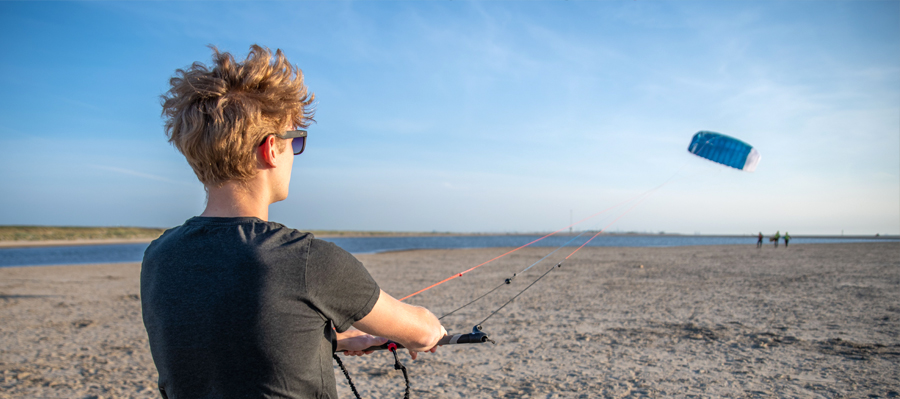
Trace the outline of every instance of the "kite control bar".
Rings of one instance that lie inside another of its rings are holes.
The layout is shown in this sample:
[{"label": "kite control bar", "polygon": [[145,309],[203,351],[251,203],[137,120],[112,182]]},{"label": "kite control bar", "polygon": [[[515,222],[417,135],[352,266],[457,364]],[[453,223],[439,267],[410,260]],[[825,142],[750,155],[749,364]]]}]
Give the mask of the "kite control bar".
[{"label": "kite control bar", "polygon": [[[481,331],[481,325],[477,325],[473,328],[472,333],[447,335],[440,339],[438,345],[472,344],[483,343],[489,341],[494,344],[495,342],[489,338],[487,334]],[[396,348],[405,348],[400,344],[390,341],[389,341],[383,345],[373,346],[368,348],[363,351],[386,350],[392,345]]]}]

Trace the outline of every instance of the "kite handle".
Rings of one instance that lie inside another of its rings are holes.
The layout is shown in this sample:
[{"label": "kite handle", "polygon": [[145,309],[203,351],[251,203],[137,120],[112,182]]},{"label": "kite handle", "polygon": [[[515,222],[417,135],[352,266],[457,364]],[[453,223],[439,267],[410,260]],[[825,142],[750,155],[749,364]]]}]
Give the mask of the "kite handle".
[{"label": "kite handle", "polygon": [[[487,334],[481,331],[481,325],[476,325],[473,329],[472,333],[464,334],[447,334],[438,341],[439,346],[447,345],[466,344],[474,344],[487,342],[496,343],[489,338]],[[363,351],[388,350],[392,345],[396,348],[404,348],[404,345],[391,341],[389,341],[384,344],[370,347]]]}]

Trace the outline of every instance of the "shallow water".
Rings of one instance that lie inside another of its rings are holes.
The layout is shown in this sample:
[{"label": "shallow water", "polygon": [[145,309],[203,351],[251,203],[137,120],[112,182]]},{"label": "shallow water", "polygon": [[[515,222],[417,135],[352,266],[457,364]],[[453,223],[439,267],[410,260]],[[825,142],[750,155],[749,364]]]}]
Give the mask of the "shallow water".
[{"label": "shallow water", "polygon": [[[13,248],[0,248],[0,267],[51,265],[141,262],[147,243],[131,244],[115,244]],[[518,247],[539,239],[541,235],[480,235],[476,236],[427,236],[322,238],[338,245],[351,253],[358,254],[419,249],[449,249],[505,247]],[[755,245],[756,237],[742,236],[621,235],[601,235],[589,242],[587,246],[612,247],[665,247],[723,245]],[[552,236],[543,239],[531,245],[538,247],[580,246],[590,238],[592,234],[584,234],[579,236],[570,235]],[[885,239],[873,240],[854,238],[796,238],[791,240],[792,244],[859,242],[876,241],[884,243]]]}]

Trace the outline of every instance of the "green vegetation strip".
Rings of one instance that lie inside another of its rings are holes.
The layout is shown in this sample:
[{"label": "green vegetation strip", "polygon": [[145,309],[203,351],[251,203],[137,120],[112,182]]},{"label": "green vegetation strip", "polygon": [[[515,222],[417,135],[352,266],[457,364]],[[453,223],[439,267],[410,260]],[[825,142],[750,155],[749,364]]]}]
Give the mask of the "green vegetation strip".
[{"label": "green vegetation strip", "polygon": [[63,227],[41,226],[0,226],[0,241],[35,241],[58,240],[82,240],[105,239],[154,239],[163,233],[166,229],[156,228],[122,227]]},{"label": "green vegetation strip", "polygon": [[[154,239],[161,235],[166,229],[160,228],[120,227],[70,227],[48,226],[0,226],[0,241],[39,241],[62,240],[87,240],[110,239]],[[433,236],[458,235],[458,233],[438,232],[399,232],[377,231],[350,231],[328,230],[313,230],[313,234],[318,237],[377,237],[400,236]]]}]

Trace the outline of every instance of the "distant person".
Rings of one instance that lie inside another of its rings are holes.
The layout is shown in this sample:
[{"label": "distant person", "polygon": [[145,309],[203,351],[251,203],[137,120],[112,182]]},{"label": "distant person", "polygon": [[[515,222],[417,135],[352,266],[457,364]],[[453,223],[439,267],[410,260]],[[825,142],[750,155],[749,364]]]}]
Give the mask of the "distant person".
[{"label": "distant person", "polygon": [[775,248],[777,248],[781,235],[780,236],[780,231],[776,231],[775,235],[773,236],[771,240],[775,242],[774,243]]},{"label": "distant person", "polygon": [[790,234],[786,231],[784,237],[783,237],[786,249],[788,247],[789,241],[792,238],[788,235]]},{"label": "distant person", "polygon": [[[428,309],[402,303],[381,290],[361,262],[336,245],[268,220],[269,205],[287,198],[294,157],[305,151],[306,130],[312,120],[314,95],[307,91],[301,70],[288,62],[283,54],[253,44],[244,62],[213,48],[213,65],[196,64],[176,71],[169,90],[162,98],[165,130],[170,142],[183,154],[207,192],[206,210],[151,242],[144,255],[141,272],[141,295],[143,318],[152,355],[159,374],[159,392],[165,398],[337,398],[332,356],[335,351],[361,356],[366,348],[393,340],[409,348],[414,360],[418,351],[432,351],[446,331]],[[297,211],[316,212],[307,205]]]},{"label": "distant person", "polygon": [[757,248],[761,248],[763,244],[763,238],[764,238],[762,233],[760,232],[759,232],[757,244]]}]

